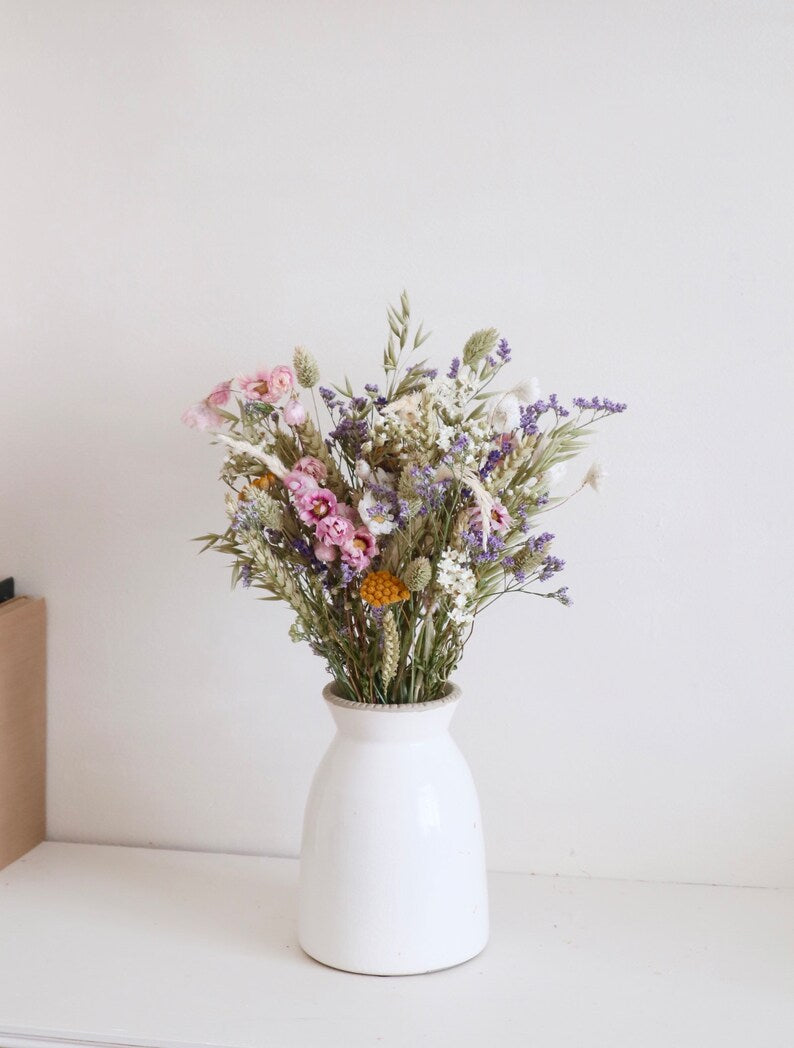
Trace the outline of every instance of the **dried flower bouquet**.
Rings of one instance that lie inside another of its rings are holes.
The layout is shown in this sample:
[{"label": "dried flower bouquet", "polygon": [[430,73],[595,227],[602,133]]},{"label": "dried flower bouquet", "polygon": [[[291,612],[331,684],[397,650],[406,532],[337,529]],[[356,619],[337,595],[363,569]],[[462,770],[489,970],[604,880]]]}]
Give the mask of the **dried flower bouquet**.
[{"label": "dried flower bouquet", "polygon": [[[206,546],[233,557],[233,583],[256,587],[289,604],[297,616],[289,634],[324,659],[341,695],[361,703],[412,703],[439,698],[461,657],[476,616],[505,593],[531,593],[570,605],[567,587],[543,589],[565,566],[551,551],[553,536],[538,523],[562,499],[549,494],[566,461],[583,450],[589,427],[600,418],[624,411],[625,405],[600,397],[574,399],[570,411],[552,394],[545,400],[527,384],[497,391],[493,384],[512,355],[508,342],[492,329],[475,332],[441,377],[425,360],[407,363],[428,337],[420,328],[411,339],[409,300],[404,292],[399,307],[388,309],[389,338],[383,355],[384,385],[367,384],[359,396],[350,386],[317,388],[331,427],[323,438],[314,389],[320,381],[317,363],[305,348],[295,349],[292,368],[282,365],[221,383],[182,416],[186,424],[208,431],[228,449],[222,470],[229,523],[225,533],[202,536]],[[598,487],[601,472],[593,465],[580,486]],[[299,396],[299,387],[310,392],[314,421]]]}]

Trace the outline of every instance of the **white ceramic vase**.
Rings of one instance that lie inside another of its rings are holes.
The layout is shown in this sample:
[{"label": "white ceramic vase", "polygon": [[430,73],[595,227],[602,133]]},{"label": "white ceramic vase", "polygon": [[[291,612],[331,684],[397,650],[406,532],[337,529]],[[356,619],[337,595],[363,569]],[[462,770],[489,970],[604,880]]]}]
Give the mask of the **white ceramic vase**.
[{"label": "white ceramic vase", "polygon": [[461,693],[452,684],[446,697],[433,702],[396,705],[368,705],[340,699],[329,684],[323,694],[338,730],[314,777],[305,812],[301,857],[298,930],[300,944],[306,953],[325,964],[346,971],[378,975],[418,974],[450,967],[476,956],[488,939],[488,903],[480,809],[471,771],[448,730]]}]

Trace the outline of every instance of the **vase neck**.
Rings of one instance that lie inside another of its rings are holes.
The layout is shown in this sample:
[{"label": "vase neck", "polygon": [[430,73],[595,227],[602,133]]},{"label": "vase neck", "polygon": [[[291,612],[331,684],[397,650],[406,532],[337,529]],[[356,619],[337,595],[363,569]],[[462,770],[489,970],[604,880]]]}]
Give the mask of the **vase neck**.
[{"label": "vase neck", "polygon": [[334,698],[326,698],[326,702],[340,734],[347,737],[374,742],[419,742],[446,734],[459,700],[459,692],[444,699],[429,703],[377,706],[344,702]]}]

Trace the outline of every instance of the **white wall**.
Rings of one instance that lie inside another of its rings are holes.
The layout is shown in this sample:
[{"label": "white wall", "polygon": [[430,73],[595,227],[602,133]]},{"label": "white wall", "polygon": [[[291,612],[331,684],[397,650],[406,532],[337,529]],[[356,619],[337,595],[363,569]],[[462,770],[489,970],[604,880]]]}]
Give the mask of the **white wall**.
[{"label": "white wall", "polygon": [[222,377],[260,363],[286,361],[296,341],[312,347],[329,377],[372,378],[384,339],[384,307],[404,286],[435,335],[428,347],[443,364],[476,326],[498,325],[515,347],[517,377],[535,375],[563,396],[601,392],[630,402],[630,413],[603,426],[596,451],[611,475],[602,496],[585,492],[553,521],[577,605],[568,611],[545,601],[504,601],[481,621],[458,676],[467,693],[455,729],[480,786],[494,868],[747,884],[794,884],[791,662],[792,506],[789,427],[792,336],[794,27],[789,3],[252,3],[4,2],[0,7],[2,444],[0,569],[49,599],[51,628],[49,825],[52,838],[295,854],[308,779],[332,731],[319,697],[323,666],[286,638],[287,613],[229,588],[226,565],[187,542],[224,521],[215,450],[178,423],[180,410]]}]

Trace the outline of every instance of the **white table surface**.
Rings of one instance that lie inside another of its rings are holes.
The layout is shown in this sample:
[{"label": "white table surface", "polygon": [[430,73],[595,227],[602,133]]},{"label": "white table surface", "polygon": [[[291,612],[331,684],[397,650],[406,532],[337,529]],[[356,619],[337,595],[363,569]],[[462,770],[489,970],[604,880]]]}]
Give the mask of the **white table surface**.
[{"label": "white table surface", "polygon": [[295,937],[297,862],[290,860],[46,842],[0,874],[0,1044],[5,1048],[48,1048],[55,1045],[220,1046],[227,1048],[436,1048],[535,1048],[792,1048],[794,1044],[794,891],[660,884],[502,874],[492,874],[492,938],[482,956],[454,970],[404,979],[352,976],[320,966],[302,954]]}]

